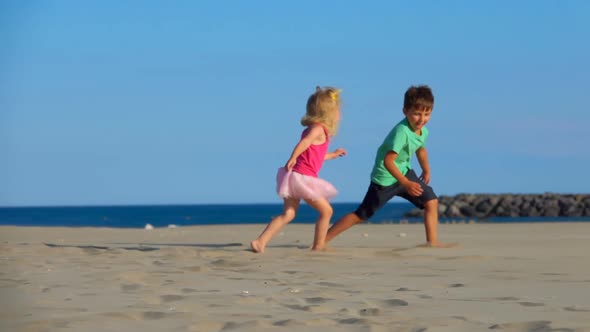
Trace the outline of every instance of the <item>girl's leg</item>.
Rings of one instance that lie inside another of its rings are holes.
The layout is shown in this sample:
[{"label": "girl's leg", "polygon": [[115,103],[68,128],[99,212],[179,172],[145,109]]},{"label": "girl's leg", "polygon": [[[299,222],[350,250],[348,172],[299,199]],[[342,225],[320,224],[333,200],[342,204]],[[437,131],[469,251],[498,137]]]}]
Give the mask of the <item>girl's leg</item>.
[{"label": "girl's leg", "polygon": [[312,201],[310,200],[305,200],[307,204],[314,208],[319,212],[319,216],[317,222],[316,221],[314,240],[312,250],[324,250],[326,243],[326,237],[329,226],[330,220],[333,214],[333,210],[329,202],[326,199],[323,198]]},{"label": "girl's leg", "polygon": [[251,242],[251,248],[254,252],[259,253],[264,253],[266,245],[275,234],[285,225],[294,219],[295,215],[300,203],[299,199],[286,198],[288,199],[284,199],[284,206],[283,213],[272,220],[257,239]]}]

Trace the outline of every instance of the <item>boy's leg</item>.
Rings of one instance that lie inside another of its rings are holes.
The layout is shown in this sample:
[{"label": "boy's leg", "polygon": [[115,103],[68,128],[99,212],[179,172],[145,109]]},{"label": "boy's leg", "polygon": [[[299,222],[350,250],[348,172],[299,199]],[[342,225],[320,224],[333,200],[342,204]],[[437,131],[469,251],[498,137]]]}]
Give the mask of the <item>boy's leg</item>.
[{"label": "boy's leg", "polygon": [[357,224],[369,219],[372,216],[392,198],[401,191],[398,183],[391,186],[382,186],[371,182],[362,202],[359,206],[356,211],[350,213],[344,216],[333,225],[328,231],[326,238],[326,242],[330,241],[335,237],[344,231]]},{"label": "boy's leg", "polygon": [[435,246],[438,244],[437,234],[438,216],[438,199],[433,199],[428,201],[424,205],[424,223],[426,234],[427,244]]},{"label": "boy's leg", "polygon": [[406,192],[399,195],[406,199],[419,208],[424,209],[424,213],[423,218],[425,229],[427,245],[434,247],[449,247],[454,245],[452,244],[445,244],[438,242],[437,230],[438,222],[438,199],[432,188],[419,179],[413,170],[409,170],[405,176],[410,180],[421,184],[423,191],[422,195],[418,196],[412,196]]},{"label": "boy's leg", "polygon": [[325,241],[328,243],[335,237],[346,230],[355,225],[364,221],[353,212],[351,212],[344,216],[340,219],[331,227],[329,229],[327,233]]},{"label": "boy's leg", "polygon": [[326,240],[326,236],[330,222],[330,220],[333,214],[333,209],[330,204],[326,199],[322,198],[313,201],[309,200],[305,200],[307,204],[317,210],[319,214],[318,220],[316,222],[314,239],[313,243],[312,250],[321,250],[325,248]]},{"label": "boy's leg", "polygon": [[283,213],[272,220],[257,239],[251,242],[251,248],[254,252],[259,253],[263,253],[268,242],[282,227],[294,219],[300,202],[299,199],[286,198],[288,199],[284,199],[284,206]]}]

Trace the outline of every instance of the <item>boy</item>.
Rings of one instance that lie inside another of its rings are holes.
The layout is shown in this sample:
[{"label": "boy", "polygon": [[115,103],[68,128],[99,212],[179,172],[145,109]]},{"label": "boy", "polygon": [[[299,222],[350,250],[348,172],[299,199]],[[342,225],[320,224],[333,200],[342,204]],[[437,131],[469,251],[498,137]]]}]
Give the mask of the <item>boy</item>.
[{"label": "boy", "polygon": [[[427,245],[434,247],[444,247],[449,246],[438,242],[437,235],[438,213],[438,201],[436,195],[428,184],[430,180],[430,170],[425,143],[429,133],[425,125],[429,121],[434,103],[434,99],[431,89],[425,85],[420,86],[412,86],[405,91],[403,111],[405,118],[392,129],[378,149],[371,175],[371,182],[364,198],[357,210],[344,216],[327,231],[326,243],[347,229],[370,218],[391,199],[395,196],[401,196],[415,205],[424,210],[424,221],[426,233]],[[411,168],[410,159],[415,152],[423,173],[419,179]]]}]

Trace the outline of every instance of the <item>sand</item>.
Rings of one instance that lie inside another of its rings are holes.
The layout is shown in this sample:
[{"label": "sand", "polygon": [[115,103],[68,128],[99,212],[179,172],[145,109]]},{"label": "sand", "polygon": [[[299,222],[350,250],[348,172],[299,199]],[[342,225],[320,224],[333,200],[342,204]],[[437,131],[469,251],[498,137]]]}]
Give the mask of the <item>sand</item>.
[{"label": "sand", "polygon": [[247,246],[262,230],[264,225],[198,226],[148,230],[140,229],[0,227],[0,331],[323,331],[590,331],[590,223],[540,223],[536,224],[482,224],[440,225],[440,240],[460,243],[456,248],[440,249],[416,247],[425,240],[422,225],[358,225],[331,242],[330,251],[317,253],[308,250],[313,237],[313,225],[290,224],[268,245],[266,254],[253,254]]}]

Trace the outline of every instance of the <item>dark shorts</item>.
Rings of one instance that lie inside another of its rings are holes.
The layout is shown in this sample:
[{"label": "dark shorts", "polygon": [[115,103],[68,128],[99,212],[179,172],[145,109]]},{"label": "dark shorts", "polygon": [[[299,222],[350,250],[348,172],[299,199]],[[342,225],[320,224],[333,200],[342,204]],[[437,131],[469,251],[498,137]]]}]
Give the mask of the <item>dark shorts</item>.
[{"label": "dark shorts", "polygon": [[404,187],[397,182],[390,186],[384,186],[371,182],[364,198],[362,202],[354,213],[363,220],[367,220],[371,217],[390,200],[395,196],[400,196],[407,200],[422,210],[426,202],[437,198],[437,197],[432,188],[426,184],[416,175],[414,171],[410,169],[405,176],[411,181],[421,184],[423,191],[422,196],[413,196],[408,193]]}]

